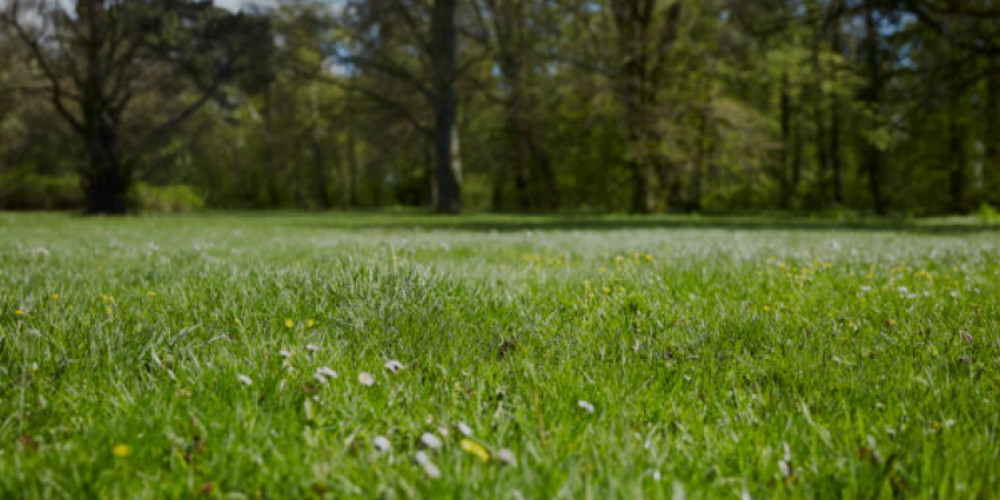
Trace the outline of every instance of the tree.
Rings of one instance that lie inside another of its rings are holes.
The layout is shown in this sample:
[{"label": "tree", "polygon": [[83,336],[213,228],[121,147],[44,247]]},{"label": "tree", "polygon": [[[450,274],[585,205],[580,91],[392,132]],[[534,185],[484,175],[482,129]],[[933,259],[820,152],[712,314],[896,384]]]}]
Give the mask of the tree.
[{"label": "tree", "polygon": [[[139,157],[212,99],[222,97],[223,85],[255,73],[266,59],[270,46],[268,20],[214,8],[211,3],[179,0],[79,0],[72,11],[64,2],[41,0],[11,0],[0,16],[1,25],[24,45],[53,107],[77,136],[88,160],[78,168],[85,194],[85,213],[123,214],[127,209],[127,199]],[[153,104],[136,113],[139,102]]]},{"label": "tree", "polygon": [[615,77],[616,88],[625,109],[625,125],[629,154],[628,162],[632,175],[632,194],[631,211],[645,214],[652,210],[654,201],[652,186],[654,172],[665,169],[667,178],[671,173],[659,148],[661,135],[658,129],[660,87],[666,72],[671,46],[677,38],[684,0],[677,0],[667,3],[656,0],[610,0],[610,6],[615,32],[615,44],[620,64]]}]

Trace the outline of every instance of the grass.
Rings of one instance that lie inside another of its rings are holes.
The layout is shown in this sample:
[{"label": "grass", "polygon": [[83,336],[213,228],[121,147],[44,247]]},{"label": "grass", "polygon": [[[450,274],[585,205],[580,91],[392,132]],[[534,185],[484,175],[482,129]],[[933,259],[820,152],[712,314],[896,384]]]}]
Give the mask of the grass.
[{"label": "grass", "polygon": [[[439,219],[414,216],[300,214],[83,219],[62,215],[0,214],[0,497],[35,498],[232,498],[385,497],[545,498],[680,497],[995,498],[1000,490],[1000,289],[1000,233],[968,223],[851,224],[757,219],[481,217]],[[424,451],[440,478],[413,461],[424,433],[436,434],[444,446]],[[501,448],[512,452],[518,463],[506,466],[497,459]],[[325,365],[340,375],[320,382],[314,373]],[[473,444],[461,444],[460,422],[471,428]],[[395,375],[383,367],[391,359],[406,366]],[[375,450],[377,436],[389,439],[391,451]],[[373,386],[358,383],[362,371],[373,375]]]}]

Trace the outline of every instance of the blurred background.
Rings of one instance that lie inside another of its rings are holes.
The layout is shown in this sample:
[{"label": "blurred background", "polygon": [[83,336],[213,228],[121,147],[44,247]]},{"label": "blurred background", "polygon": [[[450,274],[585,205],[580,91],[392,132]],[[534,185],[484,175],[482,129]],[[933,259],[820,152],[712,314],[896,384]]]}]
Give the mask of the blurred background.
[{"label": "blurred background", "polygon": [[427,208],[437,211],[734,213],[767,211],[928,215],[978,212],[993,215],[1000,199],[1000,2],[989,0],[274,0],[266,2],[171,0],[0,0],[0,209],[61,209],[120,214],[134,210]]}]

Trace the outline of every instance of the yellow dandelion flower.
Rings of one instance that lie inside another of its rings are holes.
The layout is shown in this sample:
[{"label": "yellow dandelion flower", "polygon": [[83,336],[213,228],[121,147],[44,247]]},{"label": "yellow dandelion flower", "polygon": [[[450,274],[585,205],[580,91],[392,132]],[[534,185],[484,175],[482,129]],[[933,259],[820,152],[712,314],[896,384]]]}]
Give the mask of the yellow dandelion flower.
[{"label": "yellow dandelion flower", "polygon": [[295,326],[295,325],[294,321],[290,318],[287,318],[284,323],[287,328],[291,328]]},{"label": "yellow dandelion flower", "polygon": [[314,319],[308,319],[306,323],[306,326],[309,327],[313,327],[316,323]]},{"label": "yellow dandelion flower", "polygon": [[113,312],[113,310],[110,306],[106,306],[108,307],[105,307],[105,312],[109,314]]},{"label": "yellow dandelion flower", "polygon": [[147,294],[147,296],[152,297],[156,297],[156,295],[157,295],[155,291],[148,291]]},{"label": "yellow dandelion flower", "polygon": [[15,311],[15,315],[20,317],[21,316],[25,316],[26,314],[26,312],[22,310],[18,309],[16,310]]},{"label": "yellow dandelion flower", "polygon": [[460,446],[462,450],[478,458],[483,462],[488,462],[490,458],[490,455],[486,448],[480,444],[468,438],[463,438],[460,442]]},{"label": "yellow dandelion flower", "polygon": [[58,300],[60,297],[58,293],[54,293],[51,295],[51,299],[54,300]]},{"label": "yellow dandelion flower", "polygon": [[112,455],[117,458],[124,458],[128,456],[132,453],[132,447],[124,443],[120,443],[113,446],[112,451]]}]

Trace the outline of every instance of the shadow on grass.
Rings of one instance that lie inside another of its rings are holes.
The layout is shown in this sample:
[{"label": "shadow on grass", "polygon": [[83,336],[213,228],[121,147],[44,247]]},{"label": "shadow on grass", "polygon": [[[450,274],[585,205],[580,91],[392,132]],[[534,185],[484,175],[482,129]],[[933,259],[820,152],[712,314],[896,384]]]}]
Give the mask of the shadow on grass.
[{"label": "shadow on grass", "polygon": [[288,223],[329,229],[358,230],[448,230],[482,232],[561,231],[604,231],[650,229],[792,230],[845,231],[874,231],[937,234],[967,234],[1000,231],[1000,224],[988,224],[975,217],[955,217],[930,219],[878,218],[855,218],[849,220],[819,217],[769,216],[714,216],[668,215],[632,216],[624,215],[537,215],[477,214],[454,216],[409,213],[397,214],[353,212],[294,217]]}]

